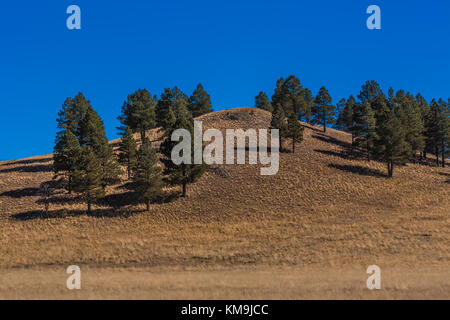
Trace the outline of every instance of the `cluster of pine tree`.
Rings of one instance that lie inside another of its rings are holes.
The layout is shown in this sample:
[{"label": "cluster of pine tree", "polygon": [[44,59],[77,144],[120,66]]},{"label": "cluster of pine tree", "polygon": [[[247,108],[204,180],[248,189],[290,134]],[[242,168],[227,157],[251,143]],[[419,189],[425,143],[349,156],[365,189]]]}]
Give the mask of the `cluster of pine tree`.
[{"label": "cluster of pine tree", "polygon": [[396,92],[391,88],[386,96],[376,81],[368,81],[363,85],[359,94],[356,99],[352,95],[347,99],[342,99],[334,106],[330,95],[325,87],[321,87],[317,95],[314,99],[310,90],[302,87],[300,81],[293,74],[286,79],[277,80],[275,91],[271,102],[263,91],[255,99],[255,106],[262,109],[272,112],[272,119],[271,126],[280,130],[280,138],[292,138],[292,150],[294,151],[296,141],[301,142],[303,128],[299,128],[298,120],[321,125],[325,133],[328,125],[333,125],[337,128],[352,134],[352,151],[363,151],[366,155],[368,161],[375,159],[387,163],[388,176],[392,178],[395,165],[402,165],[409,161],[416,162],[420,159],[426,158],[428,152],[436,157],[436,164],[445,166],[445,160],[448,156],[450,145],[450,101],[438,100],[433,99],[430,105],[419,93],[415,96],[402,90]]},{"label": "cluster of pine tree", "polygon": [[[145,89],[141,89],[128,96],[122,107],[122,112],[120,116],[122,138],[116,154],[106,138],[103,122],[86,98],[80,93],[74,98],[67,98],[58,114],[57,125],[58,130],[54,150],[54,166],[55,178],[69,193],[76,192],[84,199],[90,213],[92,203],[104,197],[108,186],[120,182],[121,169],[125,168],[129,182],[127,185],[134,193],[138,202],[146,204],[149,211],[151,201],[161,194],[165,183],[182,186],[182,195],[186,196],[187,184],[195,182],[204,172],[206,165],[176,165],[170,160],[173,143],[170,138],[173,131],[178,128],[193,130],[193,118],[212,111],[210,97],[200,83],[190,98],[177,88],[165,89],[160,98],[153,96]],[[164,130],[164,139],[159,150],[162,154],[161,165],[157,153],[147,136],[147,130],[160,127]],[[140,135],[140,147],[134,137],[134,132]]]}]

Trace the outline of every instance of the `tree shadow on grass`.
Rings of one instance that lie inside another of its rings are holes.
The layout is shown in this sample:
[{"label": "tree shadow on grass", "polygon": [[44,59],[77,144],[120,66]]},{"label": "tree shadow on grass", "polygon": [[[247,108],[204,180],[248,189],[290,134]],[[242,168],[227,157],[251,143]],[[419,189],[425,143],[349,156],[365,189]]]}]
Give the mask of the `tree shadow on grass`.
[{"label": "tree shadow on grass", "polygon": [[0,166],[5,166],[22,164],[26,164],[43,163],[47,163],[52,161],[52,159],[51,158],[48,158],[44,159],[35,159],[23,160],[19,160],[7,161],[6,163],[0,164]]},{"label": "tree shadow on grass", "polygon": [[39,188],[23,188],[22,189],[18,189],[14,190],[6,191],[0,194],[0,196],[15,198],[29,197],[38,195]]},{"label": "tree shadow on grass", "polygon": [[446,179],[445,183],[450,183],[450,175],[449,173],[439,172],[438,174],[442,176],[447,177],[447,181]]},{"label": "tree shadow on grass", "polygon": [[327,166],[343,171],[353,173],[366,176],[382,177],[386,179],[387,175],[376,169],[373,169],[357,165],[344,165],[334,164],[330,164]]},{"label": "tree shadow on grass", "polygon": [[54,167],[50,164],[46,165],[40,165],[24,166],[20,166],[12,168],[2,169],[0,169],[0,173],[4,173],[23,172],[29,173],[42,172],[52,172]]},{"label": "tree shadow on grass", "polygon": [[323,134],[319,135],[320,134],[313,134],[312,137],[321,141],[332,144],[337,145],[338,145],[347,149],[351,149],[351,143],[350,143],[343,141],[337,139]]},{"label": "tree shadow on grass", "polygon": [[318,152],[326,155],[333,156],[348,160],[349,159],[355,159],[359,157],[359,154],[355,153],[346,152],[346,151],[339,152],[328,150],[326,150],[314,149],[315,152]]},{"label": "tree shadow on grass", "polygon": [[12,219],[20,221],[27,221],[39,219],[45,220],[46,219],[63,219],[68,217],[85,216],[93,217],[98,218],[118,218],[116,217],[128,218],[138,213],[143,212],[142,210],[129,210],[125,209],[121,210],[117,210],[109,208],[101,208],[92,210],[90,214],[85,210],[67,210],[65,209],[46,212],[43,210],[34,210],[13,214],[11,217]]}]

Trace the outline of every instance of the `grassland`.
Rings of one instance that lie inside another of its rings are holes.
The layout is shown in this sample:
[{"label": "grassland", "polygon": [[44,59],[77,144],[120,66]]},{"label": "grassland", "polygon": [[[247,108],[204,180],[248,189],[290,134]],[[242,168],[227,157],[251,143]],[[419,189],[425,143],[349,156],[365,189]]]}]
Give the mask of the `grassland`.
[{"label": "grassland", "polygon": [[[279,174],[272,176],[261,176],[257,165],[229,165],[211,168],[198,182],[188,188],[188,198],[174,197],[153,205],[150,213],[129,202],[127,192],[119,185],[109,189],[105,201],[97,205],[93,214],[86,215],[85,206],[77,197],[59,193],[53,197],[49,215],[44,213],[36,192],[40,183],[52,178],[51,155],[0,163],[0,298],[289,298],[450,298],[450,169],[417,164],[396,168],[393,179],[386,178],[386,169],[382,163],[364,161],[362,156],[353,156],[347,152],[351,138],[348,134],[330,128],[324,135],[319,128],[306,125],[304,141],[297,146],[295,154],[281,153]],[[238,108],[202,116],[205,128],[268,128],[271,114],[251,108]],[[65,268],[73,264],[80,265],[83,277],[82,290],[75,292],[65,289]],[[382,270],[382,290],[373,293],[365,288],[367,265],[378,264]]]}]

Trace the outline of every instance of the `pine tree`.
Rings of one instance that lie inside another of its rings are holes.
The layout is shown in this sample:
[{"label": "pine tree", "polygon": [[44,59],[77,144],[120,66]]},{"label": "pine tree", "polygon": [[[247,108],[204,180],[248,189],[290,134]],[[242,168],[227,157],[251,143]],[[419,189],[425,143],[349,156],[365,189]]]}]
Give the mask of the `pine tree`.
[{"label": "pine tree", "polygon": [[306,100],[308,93],[302,86],[299,79],[293,75],[291,75],[285,79],[281,78],[277,81],[276,88],[274,93],[272,97],[272,106],[275,106],[276,104],[280,104],[284,111],[285,115],[289,116],[289,114],[293,112],[297,117],[302,116],[309,117],[310,113],[309,107],[311,107]]},{"label": "pine tree", "polygon": [[54,150],[53,158],[54,160],[53,169],[54,167],[55,176],[61,176],[65,182],[66,188],[69,193],[72,193],[72,183],[73,177],[76,167],[77,160],[81,152],[81,148],[77,138],[69,129],[65,130],[63,135],[58,137]]},{"label": "pine tree", "polygon": [[415,98],[409,93],[406,94],[400,89],[391,100],[395,111],[402,124],[406,140],[410,145],[413,152],[413,156],[415,161],[417,152],[422,152],[425,146],[424,125],[420,108]]},{"label": "pine tree", "polygon": [[[368,100],[371,104],[373,100],[381,95],[383,95],[383,93],[379,85],[376,81],[372,80],[371,81],[367,81],[362,85],[360,93],[358,96],[359,101],[362,103]],[[371,107],[375,110],[376,110],[373,106]]]},{"label": "pine tree", "polygon": [[155,100],[146,89],[138,89],[137,91],[129,95],[128,96],[122,107],[121,114],[118,118],[122,125],[122,126],[117,128],[121,131],[125,131],[128,126],[134,133],[139,132],[143,141],[146,135],[146,131],[156,126]]},{"label": "pine tree", "polygon": [[317,95],[315,100],[315,104],[313,112],[313,124],[319,124],[323,125],[323,132],[326,132],[326,124],[334,124],[334,116],[335,114],[333,105],[331,105],[332,100],[330,95],[329,95],[328,91],[325,87],[321,87]]},{"label": "pine tree", "polygon": [[255,98],[255,107],[258,108],[271,112],[273,112],[273,108],[274,109],[267,96],[264,92],[260,92]]},{"label": "pine tree", "polygon": [[91,148],[101,163],[102,182],[103,188],[110,184],[117,182],[120,173],[120,169],[115,158],[112,146],[110,145],[106,136],[103,122],[93,108],[89,107],[84,118],[81,120],[80,127],[80,131],[84,140],[80,140],[80,145],[83,147],[87,146]]},{"label": "pine tree", "polygon": [[373,147],[375,141],[377,137],[376,130],[376,123],[375,114],[368,100],[365,100],[360,106],[359,112],[357,116],[357,124],[354,128],[355,132],[355,137],[353,143],[353,145],[364,148],[366,151],[367,161],[371,161],[371,151]]},{"label": "pine tree", "polygon": [[[166,129],[164,137],[165,138],[160,147],[160,150],[163,155],[162,160],[165,168],[163,173],[167,176],[166,181],[172,185],[182,185],[182,196],[186,198],[187,192],[187,185],[196,182],[203,174],[206,168],[206,164],[194,164],[193,145],[194,142],[193,135],[194,128],[193,123],[193,119],[186,114],[180,113],[172,127]],[[185,129],[189,131],[191,135],[191,164],[183,163],[178,165],[174,164],[171,157],[172,149],[178,143],[171,140],[172,133],[178,129]]]},{"label": "pine tree", "polygon": [[172,120],[168,118],[171,117],[170,110],[171,110],[177,119],[180,115],[183,116],[188,112],[189,99],[179,88],[175,87],[173,89],[166,88],[158,101],[156,108],[156,112],[157,124],[165,129],[167,125]]},{"label": "pine tree", "polygon": [[303,133],[304,129],[302,125],[299,122],[295,114],[291,112],[288,119],[287,132],[286,136],[292,139],[292,153],[295,153],[295,143],[303,141]]},{"label": "pine tree", "polygon": [[78,93],[75,98],[67,98],[64,103],[60,111],[58,112],[57,127],[59,131],[57,132],[56,141],[59,141],[64,134],[66,130],[71,131],[77,138],[80,142],[84,139],[83,134],[81,131],[81,122],[85,117],[88,109],[92,108],[89,101],[81,94],[83,93]]},{"label": "pine tree", "polygon": [[150,211],[150,206],[151,202],[154,198],[162,193],[163,184],[161,168],[157,166],[158,161],[156,153],[152,147],[150,142],[146,137],[137,153],[137,159],[133,169],[132,183],[128,186],[136,193],[138,201],[145,203],[148,211]]},{"label": "pine tree", "polygon": [[77,168],[74,174],[73,184],[74,190],[78,193],[80,193],[87,203],[87,212],[91,214],[91,209],[92,203],[105,196],[105,192],[102,181],[103,176],[101,162],[91,147],[84,147],[76,165]]},{"label": "pine tree", "polygon": [[207,113],[209,113],[213,111],[211,104],[210,95],[206,92],[201,84],[198,84],[195,90],[189,100],[188,110],[192,113],[192,117],[196,118],[197,117]]},{"label": "pine tree", "polygon": [[396,116],[394,110],[384,105],[384,108],[377,111],[376,134],[376,139],[374,143],[374,147],[371,151],[375,159],[385,162],[387,164],[388,172],[388,177],[392,177],[393,175],[395,165],[401,165],[406,163],[412,151],[410,146],[405,139],[405,133],[400,121]]},{"label": "pine tree", "polygon": [[136,160],[137,146],[133,136],[132,130],[128,126],[122,137],[121,141],[119,145],[119,152],[118,156],[119,162],[126,167],[128,179],[132,178],[131,177],[131,173],[132,169],[136,164]]},{"label": "pine tree", "polygon": [[280,104],[276,104],[274,110],[272,114],[271,125],[271,129],[279,129],[279,135],[280,139],[285,138],[287,134],[287,130],[286,117],[283,109],[281,105]]}]

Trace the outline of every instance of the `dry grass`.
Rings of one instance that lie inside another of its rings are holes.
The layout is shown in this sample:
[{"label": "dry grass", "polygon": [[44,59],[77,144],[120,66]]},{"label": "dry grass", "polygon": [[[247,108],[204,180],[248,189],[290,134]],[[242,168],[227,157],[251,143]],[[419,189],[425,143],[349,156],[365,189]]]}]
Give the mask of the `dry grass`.
[{"label": "dry grass", "polygon": [[[286,298],[369,297],[359,286],[365,284],[367,265],[375,264],[393,272],[382,282],[387,291],[372,298],[412,297],[416,298],[449,297],[450,241],[449,169],[418,165],[409,165],[396,169],[393,180],[385,178],[385,165],[375,162],[368,163],[360,158],[353,159],[345,152],[350,140],[349,134],[330,129],[324,134],[317,128],[308,126],[305,131],[305,139],[296,149],[296,154],[282,153],[279,173],[274,176],[260,176],[258,166],[224,166],[219,170],[211,170],[197,183],[188,187],[189,198],[179,198],[153,205],[151,214],[142,211],[144,207],[127,204],[127,194],[118,186],[110,190],[105,206],[98,206],[92,215],[86,215],[84,204],[63,194],[56,195],[49,215],[42,214],[43,206],[36,203],[36,190],[41,182],[51,179],[51,155],[0,163],[0,297],[32,298],[58,295],[50,293],[56,280],[68,276],[63,272],[68,265],[77,264],[92,271],[91,279],[106,272],[91,288],[83,286],[84,297],[123,298],[172,297]],[[205,128],[268,128],[270,114],[257,109],[240,108],[202,116]],[[27,273],[46,274],[30,285],[22,281]],[[276,277],[287,277],[277,286],[273,280],[262,280],[272,273]],[[160,284],[156,278],[150,276],[154,271],[167,281],[167,285]],[[108,277],[114,277],[120,285],[106,284]],[[154,295],[144,289],[154,286],[160,288]],[[134,293],[132,284],[141,282],[142,288]],[[61,297],[69,297],[62,281]],[[290,279],[295,272],[309,275]],[[173,291],[171,285],[186,284]],[[408,273],[422,276],[405,278]],[[126,205],[119,208],[113,206],[120,203]],[[349,274],[338,281],[340,274]],[[158,134],[151,132],[152,140]],[[194,283],[203,283],[200,289]]]}]

